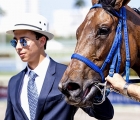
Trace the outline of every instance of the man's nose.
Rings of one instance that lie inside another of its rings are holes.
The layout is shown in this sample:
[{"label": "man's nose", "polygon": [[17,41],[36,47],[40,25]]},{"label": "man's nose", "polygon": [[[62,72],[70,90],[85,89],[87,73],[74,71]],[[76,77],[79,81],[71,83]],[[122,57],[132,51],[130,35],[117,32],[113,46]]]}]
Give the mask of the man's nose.
[{"label": "man's nose", "polygon": [[16,49],[22,49],[22,46],[19,40],[17,42]]}]

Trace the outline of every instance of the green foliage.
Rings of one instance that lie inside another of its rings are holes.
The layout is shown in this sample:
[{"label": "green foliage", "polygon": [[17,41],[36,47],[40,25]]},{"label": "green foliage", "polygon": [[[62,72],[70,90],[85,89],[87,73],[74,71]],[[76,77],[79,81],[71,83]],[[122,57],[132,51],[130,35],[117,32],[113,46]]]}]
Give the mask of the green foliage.
[{"label": "green foliage", "polygon": [[4,10],[0,7],[0,15],[5,15],[6,14]]},{"label": "green foliage", "polygon": [[76,37],[74,36],[69,36],[65,37],[61,36],[55,36],[54,39],[57,40],[76,40]]},{"label": "green foliage", "polygon": [[[14,37],[11,35],[9,35],[5,33],[0,33],[0,38],[4,38],[3,37],[4,35],[6,39],[6,43],[8,43],[9,44],[11,39]],[[1,42],[1,39],[0,40]]]},{"label": "green foliage", "polygon": [[6,43],[10,43],[11,39],[14,37],[11,35],[6,34]]},{"label": "green foliage", "polygon": [[74,5],[76,8],[80,8],[85,6],[86,4],[84,0],[76,0]]}]

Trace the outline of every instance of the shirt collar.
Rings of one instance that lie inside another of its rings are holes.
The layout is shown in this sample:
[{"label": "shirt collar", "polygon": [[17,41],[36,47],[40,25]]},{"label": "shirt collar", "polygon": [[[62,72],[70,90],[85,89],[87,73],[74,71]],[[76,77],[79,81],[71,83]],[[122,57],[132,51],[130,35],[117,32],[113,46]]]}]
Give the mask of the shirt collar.
[{"label": "shirt collar", "polygon": [[[50,62],[50,59],[48,55],[46,55],[46,57],[42,60],[42,62],[33,70],[32,71],[34,71],[38,76],[41,76],[43,75],[46,74],[46,70],[48,69],[48,66]],[[29,73],[31,70],[27,64],[27,68],[28,69],[26,74],[29,76]],[[46,66],[46,67],[43,66]],[[47,68],[46,67],[47,67]]]}]

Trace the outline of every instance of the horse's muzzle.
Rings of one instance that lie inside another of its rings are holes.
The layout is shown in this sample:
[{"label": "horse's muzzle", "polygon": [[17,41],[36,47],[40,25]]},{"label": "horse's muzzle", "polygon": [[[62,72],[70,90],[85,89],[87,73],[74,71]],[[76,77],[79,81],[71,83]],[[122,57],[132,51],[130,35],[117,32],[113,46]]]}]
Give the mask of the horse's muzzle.
[{"label": "horse's muzzle", "polygon": [[74,105],[78,107],[87,107],[92,105],[94,101],[95,95],[96,97],[98,93],[99,95],[99,89],[94,85],[96,84],[92,84],[84,85],[87,87],[83,87],[80,83],[77,83],[69,81],[69,82],[64,83],[60,83],[59,85],[59,89],[65,96],[67,104],[68,103],[72,105]]},{"label": "horse's muzzle", "polygon": [[71,82],[67,82],[65,83],[60,83],[58,89],[59,87],[59,90],[67,97],[71,97],[69,96],[77,97],[75,96],[79,95],[80,91],[80,85],[77,83]]}]

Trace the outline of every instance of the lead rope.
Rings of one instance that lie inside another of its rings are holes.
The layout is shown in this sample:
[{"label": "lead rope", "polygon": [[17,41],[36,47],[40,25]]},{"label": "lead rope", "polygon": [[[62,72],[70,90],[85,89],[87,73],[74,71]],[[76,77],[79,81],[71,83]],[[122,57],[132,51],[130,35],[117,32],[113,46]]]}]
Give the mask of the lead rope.
[{"label": "lead rope", "polygon": [[[121,7],[123,8],[120,11],[120,15],[119,15],[120,17],[119,22],[117,28],[115,39],[115,40],[118,39],[118,42],[117,49],[114,56],[112,63],[110,67],[109,74],[109,76],[113,77],[115,69],[118,74],[119,72],[120,65],[121,61],[120,48],[122,38],[122,34],[121,31],[123,27],[124,30],[124,38],[125,42],[126,54],[126,68],[125,66],[126,81],[127,83],[131,82],[139,82],[135,80],[135,81],[132,80],[132,81],[129,80],[129,76],[130,62],[130,57],[129,46],[128,35],[127,26],[126,17],[127,19],[126,15],[126,11],[125,7]],[[140,100],[137,99],[133,97],[124,95],[124,94],[119,92],[118,90],[111,88],[108,86],[104,87],[105,90],[106,88],[106,96],[112,91],[118,93],[127,97],[138,102],[140,102]],[[102,67],[102,71],[104,69],[106,65],[103,65]],[[107,85],[107,83],[104,84],[105,85]],[[121,19],[122,17],[123,19],[123,20]],[[107,61],[109,61],[108,58]],[[103,84],[99,84],[102,85],[104,85]],[[117,66],[116,68],[114,67]],[[105,91],[104,89],[103,91]],[[116,38],[117,37],[119,38]]]},{"label": "lead rope", "polygon": [[[123,24],[123,27],[120,27],[124,29],[124,38],[125,42],[126,54],[126,65],[125,69],[126,77],[126,82],[129,83],[129,76],[130,62],[130,55],[129,48],[128,33],[127,28],[126,17],[127,19],[126,15],[126,11],[125,7],[122,7],[121,11],[120,9],[120,17],[124,19],[122,21],[120,18],[119,24],[122,23],[124,23],[120,25],[122,26]],[[137,99],[133,97],[125,95],[124,94],[119,92],[119,91],[112,88],[110,88],[110,91],[113,91],[120,94],[125,96],[129,98],[138,102],[140,102],[140,100]],[[113,66],[115,65],[111,65],[114,67],[112,71],[110,72],[113,73],[113,74],[110,74],[111,78],[113,75],[114,73],[113,72],[115,71],[113,71],[115,67]],[[116,71],[118,73],[119,73],[119,69],[117,66]],[[121,57],[121,56],[117,58],[120,59],[121,59]],[[120,50],[120,49],[118,46],[118,50]],[[120,32],[119,36],[120,38],[120,34],[121,34]],[[113,61],[115,58],[114,56],[114,58]],[[118,53],[120,53],[119,51]]]}]

